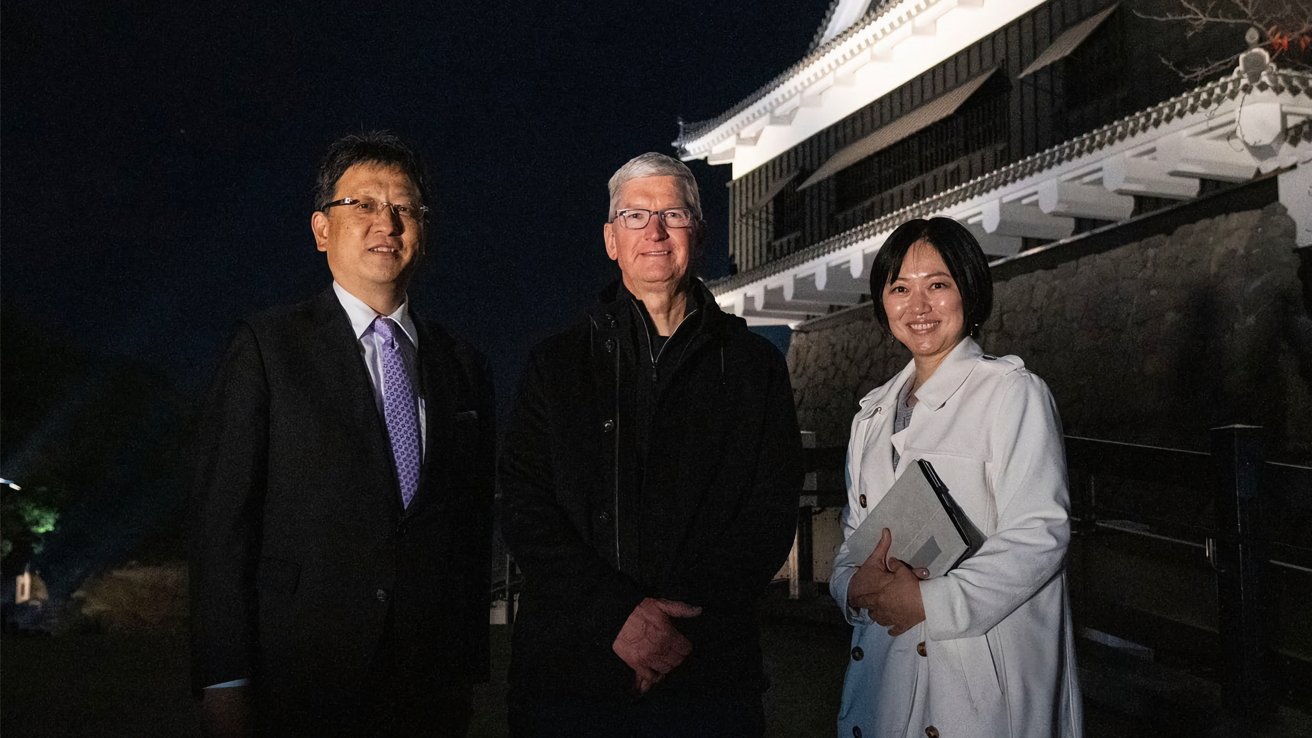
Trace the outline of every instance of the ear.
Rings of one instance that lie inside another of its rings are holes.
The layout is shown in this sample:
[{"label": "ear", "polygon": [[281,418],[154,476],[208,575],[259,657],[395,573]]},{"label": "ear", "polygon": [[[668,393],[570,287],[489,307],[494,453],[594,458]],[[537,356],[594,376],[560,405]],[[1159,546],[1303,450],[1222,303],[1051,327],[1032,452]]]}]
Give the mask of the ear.
[{"label": "ear", "polygon": [[617,262],[619,257],[617,238],[613,224],[608,222],[603,226],[603,235],[607,253],[610,259]]},{"label": "ear", "polygon": [[321,252],[326,252],[328,244],[328,234],[329,220],[324,212],[316,210],[311,217],[311,227],[316,243],[317,250]]}]

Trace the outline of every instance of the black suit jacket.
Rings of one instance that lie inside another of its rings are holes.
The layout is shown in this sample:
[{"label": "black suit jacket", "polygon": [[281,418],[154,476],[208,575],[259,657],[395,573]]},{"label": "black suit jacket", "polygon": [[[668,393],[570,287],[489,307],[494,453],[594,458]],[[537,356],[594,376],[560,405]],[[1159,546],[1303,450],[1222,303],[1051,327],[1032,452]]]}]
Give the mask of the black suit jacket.
[{"label": "black suit jacket", "polygon": [[416,497],[403,509],[384,424],[346,312],[331,289],[304,303],[270,310],[238,325],[199,418],[192,506],[193,689],[250,676],[264,702],[280,710],[329,721],[358,717],[372,683],[382,670],[412,685],[461,686],[486,678],[489,667],[487,631],[494,464],[494,409],[492,385],[483,357],[433,323],[415,319],[419,334],[418,362],[427,420],[425,463]]}]

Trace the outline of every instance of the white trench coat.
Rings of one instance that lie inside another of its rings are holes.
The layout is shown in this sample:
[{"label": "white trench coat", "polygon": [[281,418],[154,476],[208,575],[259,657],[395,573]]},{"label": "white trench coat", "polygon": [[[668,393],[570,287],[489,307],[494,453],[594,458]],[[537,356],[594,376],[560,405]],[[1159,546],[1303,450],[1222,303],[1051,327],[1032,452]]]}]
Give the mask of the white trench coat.
[{"label": "white trench coat", "polygon": [[[842,519],[846,539],[915,458],[928,459],[968,516],[988,538],[979,551],[947,575],[920,582],[926,620],[895,638],[861,611],[846,606],[849,583],[861,561],[848,561],[846,543],[837,555],[829,589],[854,629],[838,724],[839,738],[1063,736],[1082,735],[1082,708],[1076,672],[1063,562],[1069,540],[1069,499],[1062,432],[1055,404],[1044,382],[1026,370],[1020,358],[986,356],[972,339],[964,338],[917,393],[917,402],[907,429],[892,434],[896,401],[902,388],[914,375],[914,363],[863,398],[853,423],[847,463],[848,503]],[[895,473],[891,460],[894,447],[902,458]]]}]

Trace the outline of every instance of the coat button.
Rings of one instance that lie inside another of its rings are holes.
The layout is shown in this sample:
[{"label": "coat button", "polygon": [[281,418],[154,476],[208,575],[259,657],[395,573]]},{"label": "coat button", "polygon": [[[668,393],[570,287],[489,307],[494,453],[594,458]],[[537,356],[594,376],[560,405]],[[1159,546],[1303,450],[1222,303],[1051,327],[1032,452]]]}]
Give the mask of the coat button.
[{"label": "coat button", "polygon": [[380,588],[375,591],[375,597],[378,602],[382,603],[386,603],[388,600],[388,591],[382,588]]},{"label": "coat button", "polygon": [[617,320],[613,314],[609,313],[605,314],[605,318],[609,326],[609,327],[613,328],[617,327]]},{"label": "coat button", "polygon": [[860,646],[853,648],[851,652],[852,659],[856,661],[862,660],[864,653]]},{"label": "coat button", "polygon": [[853,738],[861,738],[862,732],[859,726],[852,726],[852,732]]},{"label": "coat button", "polygon": [[917,653],[922,657],[927,657],[926,643],[922,641],[917,644],[916,649]]},{"label": "coat button", "polygon": [[610,513],[606,511],[603,511],[597,514],[596,518],[600,523],[604,524],[608,524],[611,519]]},{"label": "coat button", "polygon": [[925,733],[928,738],[939,738],[940,734],[937,728],[931,725],[925,729]]},{"label": "coat button", "polygon": [[602,425],[602,429],[604,433],[612,433],[615,427],[615,423],[613,419],[606,419]]},{"label": "coat button", "polygon": [[867,498],[865,494],[859,494],[859,504],[861,508],[867,508]]},{"label": "coat button", "polygon": [[606,339],[604,345],[607,353],[613,353],[616,347],[616,343],[614,339]]}]

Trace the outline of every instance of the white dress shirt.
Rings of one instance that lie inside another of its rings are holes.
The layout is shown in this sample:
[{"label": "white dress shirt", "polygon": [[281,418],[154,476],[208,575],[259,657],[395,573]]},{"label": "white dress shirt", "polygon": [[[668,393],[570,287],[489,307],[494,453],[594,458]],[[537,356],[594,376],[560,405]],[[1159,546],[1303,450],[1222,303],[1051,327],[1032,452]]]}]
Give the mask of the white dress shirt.
[{"label": "white dress shirt", "polygon": [[[379,316],[372,308],[348,292],[334,281],[333,288],[340,303],[346,312],[357,340],[371,384],[380,416],[383,412],[382,381],[383,373],[381,349],[382,338],[373,331],[373,321]],[[422,395],[416,358],[418,347],[418,332],[408,310],[408,299],[387,317],[396,323],[415,349],[413,352],[403,352],[410,376],[414,382],[421,436],[421,450],[426,445],[426,429],[425,400]]]}]

